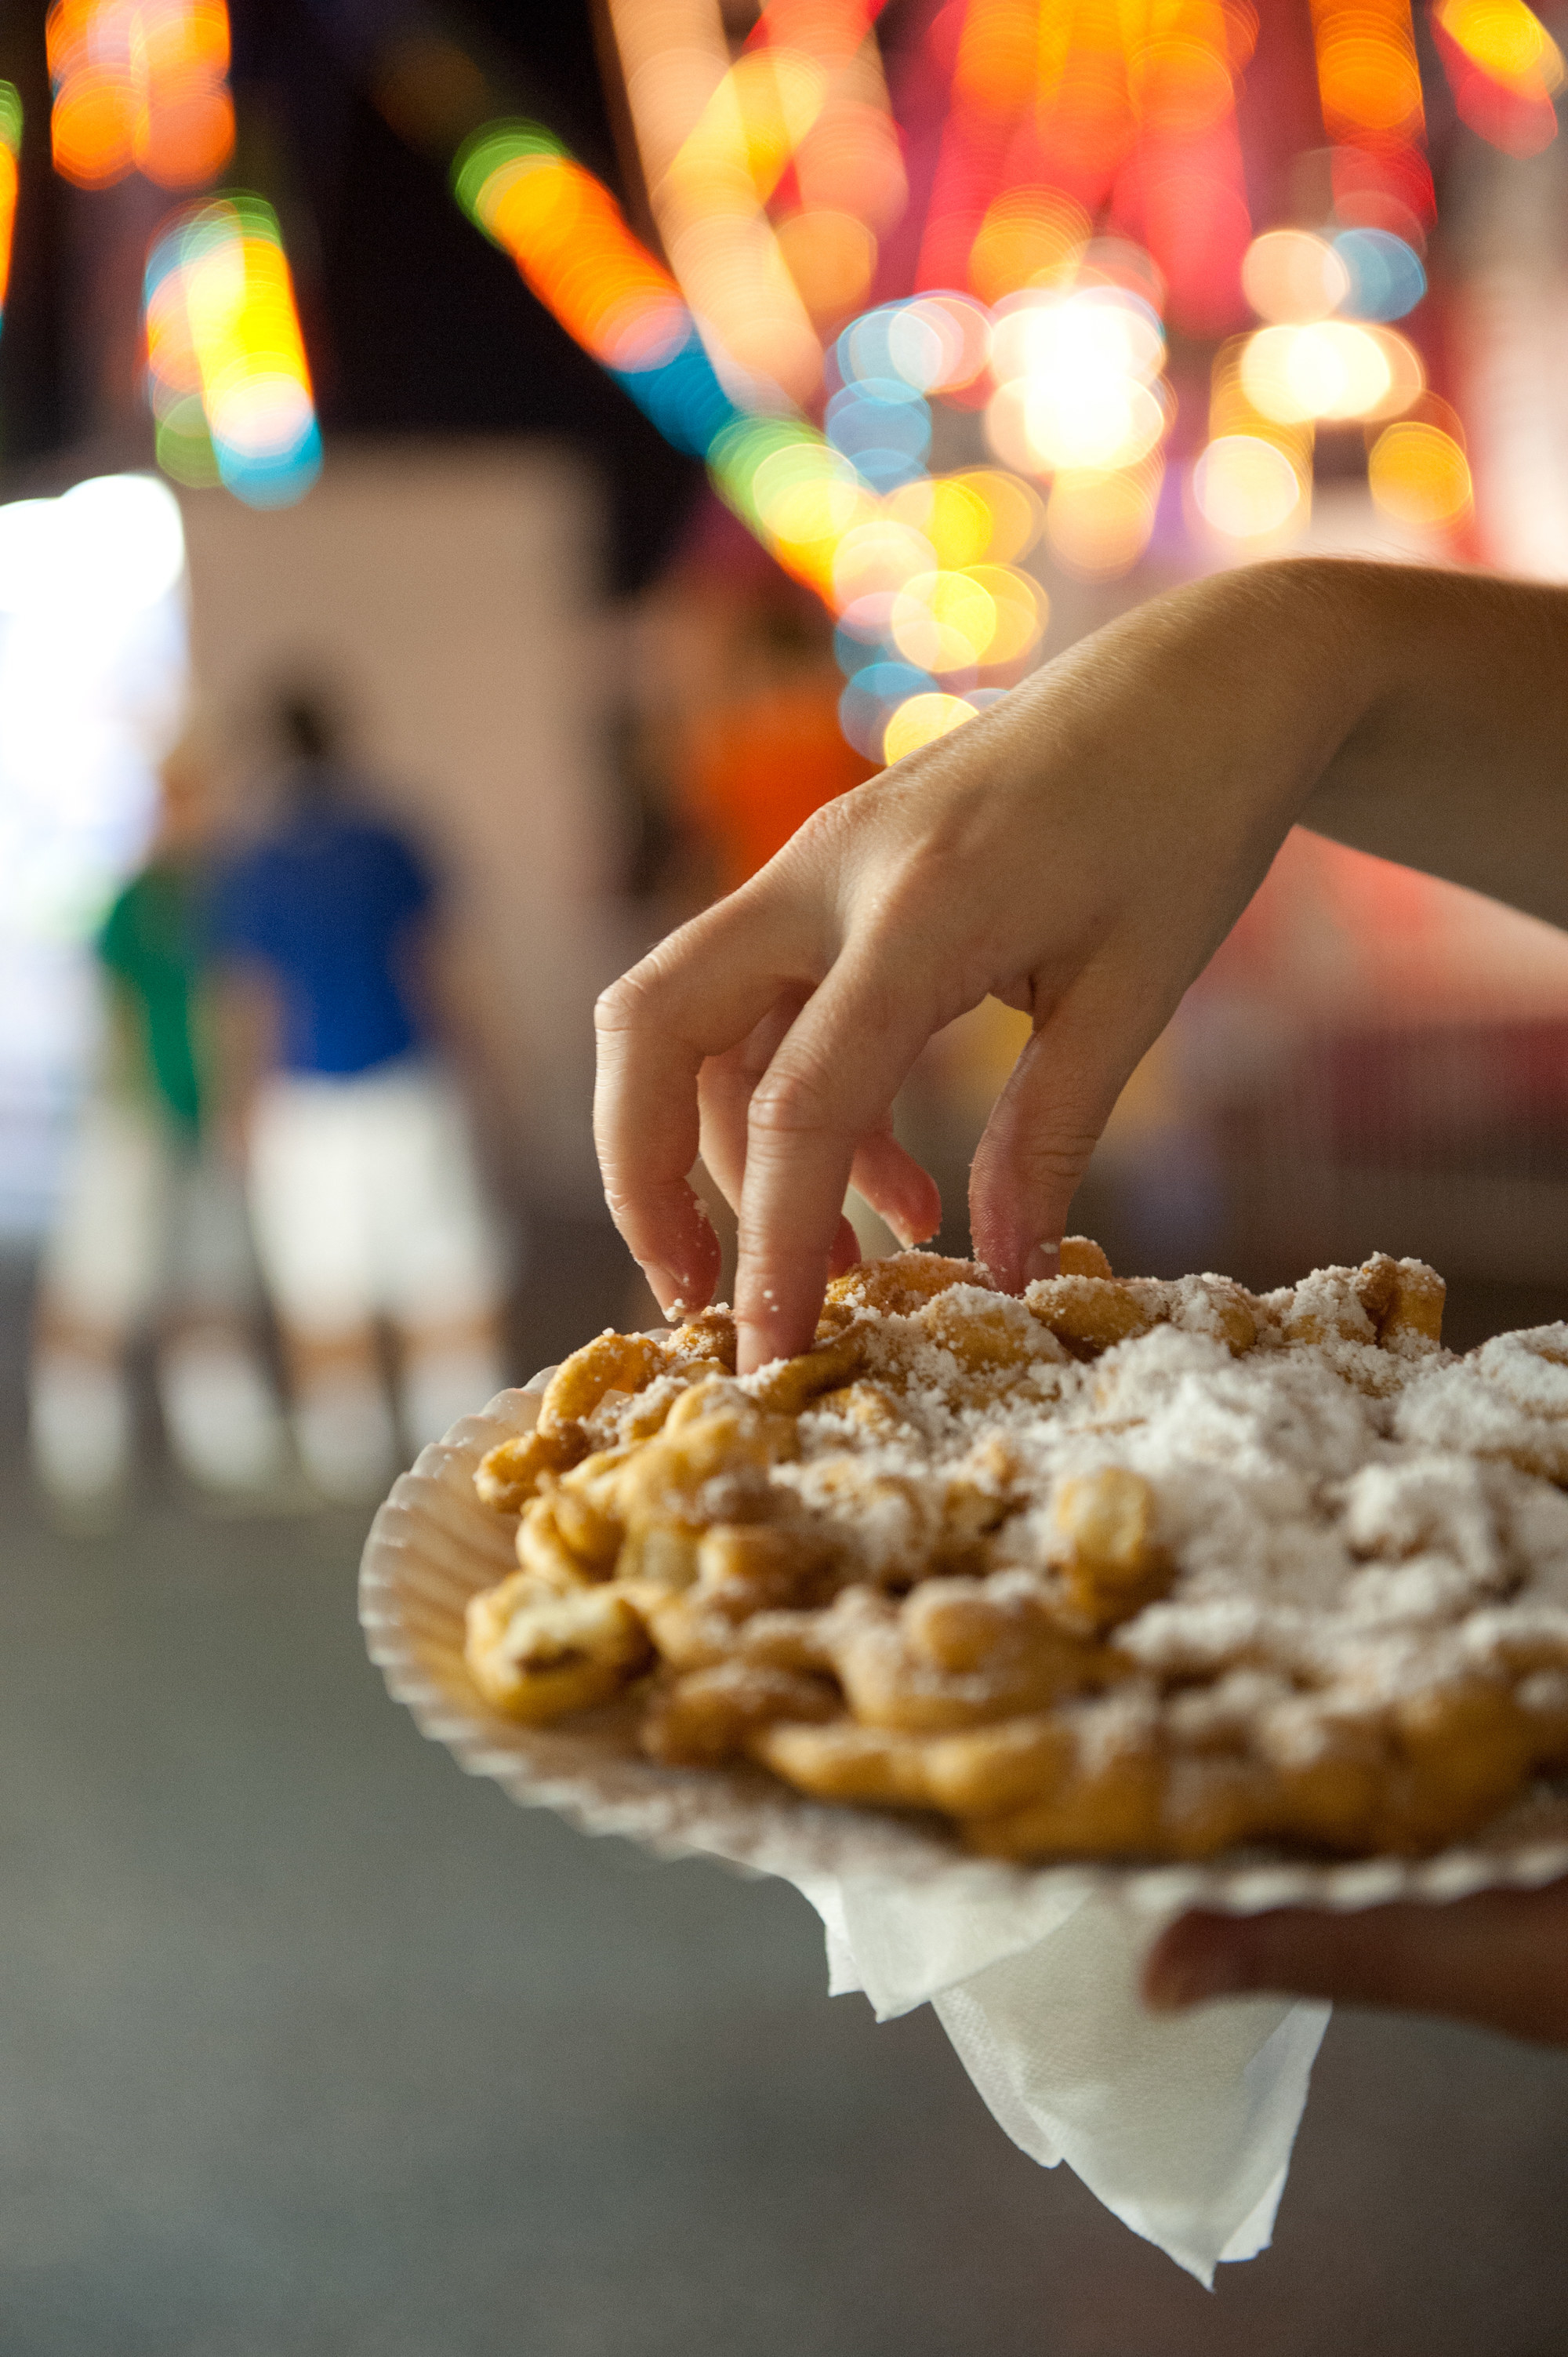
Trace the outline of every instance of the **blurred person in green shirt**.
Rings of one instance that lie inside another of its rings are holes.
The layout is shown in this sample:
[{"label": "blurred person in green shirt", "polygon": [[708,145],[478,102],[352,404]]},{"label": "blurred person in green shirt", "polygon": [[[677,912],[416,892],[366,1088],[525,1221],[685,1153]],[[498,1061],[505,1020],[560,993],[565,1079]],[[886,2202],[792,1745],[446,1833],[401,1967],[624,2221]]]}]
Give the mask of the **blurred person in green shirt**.
[{"label": "blurred person in green shirt", "polygon": [[202,1038],[203,961],[209,811],[205,769],[188,745],[166,760],[159,826],[147,863],[115,899],[96,944],[105,991],[106,1032],[102,1069],[79,1120],[58,1212],[43,1254],[29,1380],[29,1430],[34,1466],[44,1486],[69,1509],[102,1509],[125,1486],[134,1452],[134,1412],[127,1362],[132,1343],[150,1328],[156,1331],[157,1394],[168,1443],[182,1469],[209,1491],[254,1492],[276,1481],[286,1461],[283,1424],[253,1339],[255,1280],[240,1176],[212,1134]]}]

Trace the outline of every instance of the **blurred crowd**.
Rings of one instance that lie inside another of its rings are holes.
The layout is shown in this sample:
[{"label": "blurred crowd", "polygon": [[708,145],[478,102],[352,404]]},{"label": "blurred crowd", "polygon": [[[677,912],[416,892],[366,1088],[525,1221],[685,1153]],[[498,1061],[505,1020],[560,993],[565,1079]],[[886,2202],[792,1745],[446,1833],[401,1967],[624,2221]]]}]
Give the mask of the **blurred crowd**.
[{"label": "blurred crowd", "polygon": [[403,1459],[496,1392],[505,1377],[500,1319],[509,1280],[508,1245],[476,1166],[457,1071],[453,996],[443,991],[443,896],[427,850],[378,814],[375,787],[346,759],[336,715],[318,694],[281,697],[274,716],[278,760],[262,801],[268,816],[239,839],[218,829],[202,744],[188,737],[163,762],[157,824],[145,862],[115,898],[95,942],[105,1017],[99,1070],[82,1105],[38,1284],[29,1381],[29,1435],[38,1476],[68,1511],[101,1512],[125,1488],[137,1444],[134,1350],[150,1341],[164,1431],[179,1467],[206,1491],[252,1499],[298,1488],[343,1501],[376,1496]]}]

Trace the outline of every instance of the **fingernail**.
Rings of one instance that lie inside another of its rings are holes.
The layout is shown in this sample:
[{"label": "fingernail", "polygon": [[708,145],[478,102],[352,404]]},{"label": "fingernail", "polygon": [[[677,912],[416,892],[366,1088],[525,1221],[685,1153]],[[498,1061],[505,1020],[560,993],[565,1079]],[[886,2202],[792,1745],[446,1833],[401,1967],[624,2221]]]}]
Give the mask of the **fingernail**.
[{"label": "fingernail", "polygon": [[676,1322],[685,1314],[684,1283],[668,1270],[657,1265],[639,1263],[643,1275],[667,1320]]},{"label": "fingernail", "polygon": [[1149,2008],[1159,2011],[1177,2011],[1203,2002],[1240,1994],[1250,1986],[1241,1958],[1232,1952],[1219,1951],[1197,1957],[1189,1957],[1154,1966],[1146,1978],[1144,1995]]},{"label": "fingernail", "polygon": [[1026,1283],[1056,1277],[1059,1273],[1059,1240],[1055,1242],[1041,1242],[1035,1244],[1025,1256],[1023,1273]]}]

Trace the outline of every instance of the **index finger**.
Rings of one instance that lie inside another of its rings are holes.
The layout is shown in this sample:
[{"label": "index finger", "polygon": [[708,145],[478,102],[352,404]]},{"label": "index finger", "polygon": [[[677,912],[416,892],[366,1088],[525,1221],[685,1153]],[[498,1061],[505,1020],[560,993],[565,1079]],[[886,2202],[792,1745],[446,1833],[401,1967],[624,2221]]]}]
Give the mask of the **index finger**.
[{"label": "index finger", "polygon": [[613,1219],[665,1311],[701,1307],[711,1298],[721,1264],[718,1240],[687,1176],[699,1154],[698,1075],[705,1060],[731,1049],[751,1032],[786,990],[810,989],[817,978],[789,949],[790,926],[751,909],[738,924],[730,900],[671,937],[602,995],[596,1009],[597,1056],[594,1128],[607,1200]]},{"label": "index finger", "polygon": [[740,1215],[736,1303],[740,1371],[809,1349],[825,1293],[831,1256],[856,1147],[883,1120],[918,1053],[951,1010],[938,1008],[933,974],[906,971],[877,942],[867,938],[846,948],[788,1031],[752,1098]]}]

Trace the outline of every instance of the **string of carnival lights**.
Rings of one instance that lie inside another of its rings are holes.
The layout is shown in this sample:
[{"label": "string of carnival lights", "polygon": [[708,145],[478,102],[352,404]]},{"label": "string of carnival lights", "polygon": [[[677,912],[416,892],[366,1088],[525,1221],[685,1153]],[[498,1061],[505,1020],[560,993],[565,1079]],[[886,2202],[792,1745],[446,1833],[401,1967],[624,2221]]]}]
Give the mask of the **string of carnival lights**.
[{"label": "string of carnival lights", "polygon": [[150,397],[156,417],[157,462],[177,480],[194,489],[220,483],[246,504],[263,508],[288,503],[304,495],[320,469],[320,441],[292,280],[275,215],[260,196],[231,191],[178,213],[156,242],[147,267],[145,308]]},{"label": "string of carnival lights", "polygon": [[3,328],[5,300],[8,287],[19,178],[19,162],[23,127],[23,108],[19,91],[8,81],[0,80],[0,328]]}]

